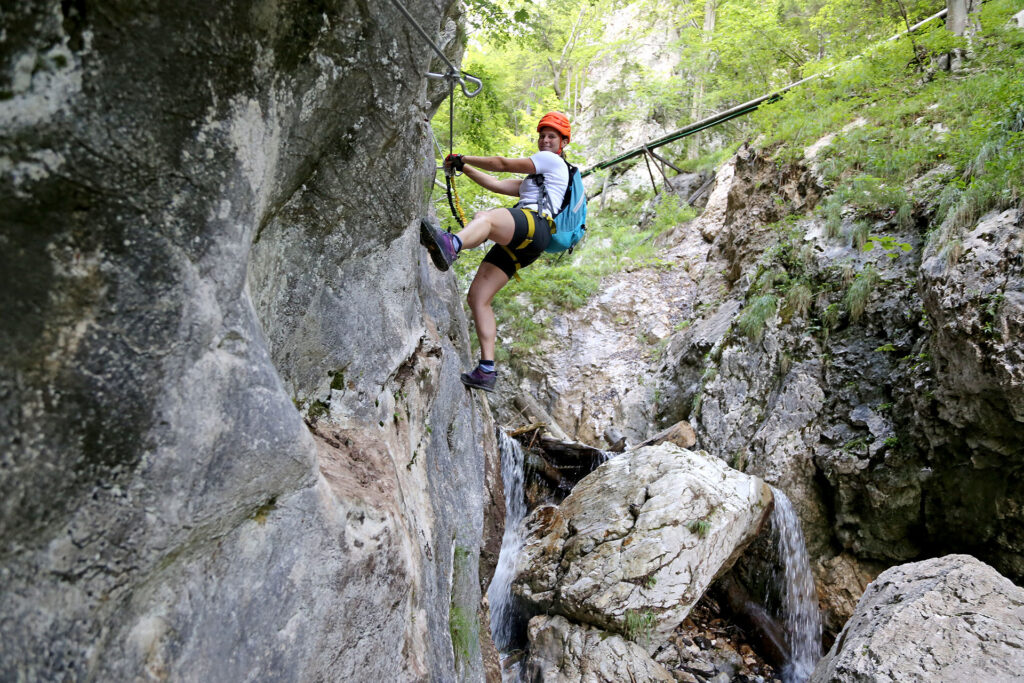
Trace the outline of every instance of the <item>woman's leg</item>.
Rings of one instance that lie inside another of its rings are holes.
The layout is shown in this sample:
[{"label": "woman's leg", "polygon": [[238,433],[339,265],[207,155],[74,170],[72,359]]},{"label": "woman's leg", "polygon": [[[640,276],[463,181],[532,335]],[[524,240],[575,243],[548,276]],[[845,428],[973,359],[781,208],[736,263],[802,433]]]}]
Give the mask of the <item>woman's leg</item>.
[{"label": "woman's leg", "polygon": [[515,230],[515,223],[511,212],[504,208],[497,208],[476,213],[474,217],[464,229],[456,234],[462,243],[462,248],[467,249],[475,247],[489,239],[498,244],[507,245],[512,241]]},{"label": "woman's leg", "polygon": [[469,289],[467,299],[474,320],[481,349],[481,359],[494,361],[496,333],[496,322],[492,307],[492,302],[495,295],[510,279],[500,268],[491,263],[482,262]]}]

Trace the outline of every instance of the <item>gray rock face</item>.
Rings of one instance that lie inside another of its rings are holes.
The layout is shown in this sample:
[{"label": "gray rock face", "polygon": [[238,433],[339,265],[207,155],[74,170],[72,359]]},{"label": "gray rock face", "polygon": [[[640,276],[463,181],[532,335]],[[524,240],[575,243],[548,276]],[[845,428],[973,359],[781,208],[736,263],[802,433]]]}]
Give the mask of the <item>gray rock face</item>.
[{"label": "gray rock face", "polygon": [[[797,505],[812,555],[819,557],[818,577],[826,603],[835,609],[850,604],[847,586],[829,569],[838,542],[856,574],[872,575],[877,562],[906,561],[927,552],[971,551],[1015,578],[1024,575],[1017,500],[1019,478],[1004,475],[1020,468],[1022,428],[1018,413],[1024,386],[1021,375],[1024,276],[1021,272],[1019,211],[988,214],[954,243],[927,248],[917,233],[880,220],[871,230],[910,244],[911,251],[896,258],[855,248],[847,237],[828,238],[823,224],[813,220],[799,223],[785,246],[791,255],[781,259],[766,251],[777,241],[753,219],[761,200],[740,191],[751,183],[723,170],[707,213],[695,222],[710,243],[694,309],[704,314],[669,340],[662,371],[658,412],[662,425],[687,417],[696,429],[699,446],[786,491]],[[746,339],[737,326],[758,274],[783,267],[820,285],[822,292],[806,314],[795,313],[782,299],[757,339]],[[845,315],[845,299],[828,291],[848,292],[854,275],[871,264],[879,278],[858,321]],[[830,304],[841,316],[822,334],[824,314]],[[830,623],[843,623],[849,612],[828,614]],[[696,250],[688,227],[677,236]],[[774,192],[776,180],[760,177]]]},{"label": "gray rock face", "polygon": [[615,683],[622,681],[674,683],[675,679],[663,666],[654,661],[643,647],[620,636],[595,629],[572,624],[562,616],[535,616],[528,625],[529,655],[524,665],[527,680],[546,683]]},{"label": "gray rock face", "polygon": [[[1024,481],[1006,474],[1020,469],[1024,450],[1024,262],[1020,259],[1024,249],[1023,212],[1011,210],[987,214],[955,244],[948,246],[960,253],[952,264],[950,254],[939,249],[928,252],[921,266],[922,299],[932,330],[928,347],[936,384],[928,401],[918,403],[935,417],[919,420],[921,433],[936,454],[957,454],[961,468],[944,468],[930,462],[932,474],[925,497],[928,531],[947,539],[946,548],[969,549],[1015,579],[1024,576],[1024,537],[1021,533],[1022,512],[1014,502],[1024,495]],[[964,508],[972,510],[970,526],[964,524]]]},{"label": "gray rock face", "polygon": [[579,482],[560,506],[539,507],[526,519],[527,537],[518,563],[514,592],[536,609],[632,636],[647,633],[651,644],[658,645],[684,618],[714,579],[728,570],[760,529],[771,507],[771,489],[760,480],[728,468],[719,459],[666,444],[634,450],[608,461]]},{"label": "gray rock face", "polygon": [[[1016,580],[1024,576],[1024,548],[1019,506],[1022,439],[1024,281],[1019,210],[993,212],[946,244],[926,245],[919,226],[901,227],[894,218],[873,217],[869,231],[910,245],[910,252],[863,251],[854,243],[854,215],[844,213],[839,235],[830,237],[824,221],[814,218],[773,226],[786,211],[812,207],[823,189],[799,167],[780,169],[746,148],[720,169],[704,214],[666,235],[661,259],[672,266],[670,280],[645,270],[617,275],[577,319],[567,317],[563,338],[586,337],[595,318],[601,349],[628,349],[629,372],[643,377],[626,392],[610,390],[627,384],[612,363],[600,362],[592,374],[553,353],[550,364],[522,384],[558,408],[560,417],[592,439],[611,422],[633,442],[681,419],[693,424],[699,447],[787,492],[798,510],[832,629],[848,618],[860,586],[888,564],[949,552],[971,552]],[[814,295],[804,311],[787,304],[785,286],[760,335],[749,339],[737,325],[746,307],[757,294],[758,278],[775,273],[790,285],[807,282]],[[644,356],[631,311],[643,311],[641,320],[668,319],[672,329],[660,362]],[[879,276],[858,318],[851,316],[846,298],[858,274],[870,267]],[[908,188],[925,204],[940,193],[950,168],[939,166]],[[559,394],[564,384],[593,389]],[[602,301],[615,314],[610,321],[598,308]],[[645,434],[634,423],[649,424]]]},{"label": "gray rock face", "polygon": [[[11,679],[365,680],[481,678],[477,611],[486,463],[495,453],[486,404],[464,392],[457,378],[469,352],[465,321],[453,279],[432,273],[417,243],[415,225],[432,166],[421,123],[439,99],[425,87],[432,51],[389,4],[189,3],[139,8],[50,1],[5,8],[5,50],[0,69],[0,312],[0,678]],[[430,33],[447,24],[452,3],[406,2]]]},{"label": "gray rock face", "polygon": [[964,554],[949,556],[889,568],[868,586],[854,614],[827,655],[817,666],[811,681],[1000,681],[1019,680],[1024,667],[1024,591],[984,563]]}]

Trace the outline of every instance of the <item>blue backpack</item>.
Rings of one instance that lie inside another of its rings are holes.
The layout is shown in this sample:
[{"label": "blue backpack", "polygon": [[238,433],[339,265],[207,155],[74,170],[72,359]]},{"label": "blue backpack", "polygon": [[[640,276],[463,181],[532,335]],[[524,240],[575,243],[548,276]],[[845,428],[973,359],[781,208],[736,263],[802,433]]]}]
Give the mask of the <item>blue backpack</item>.
[{"label": "blue backpack", "polygon": [[551,253],[558,253],[568,250],[570,253],[584,236],[586,228],[587,208],[586,194],[578,168],[566,162],[569,170],[569,180],[560,209],[556,213],[553,209],[549,195],[544,185],[543,173],[532,175],[542,194],[542,203],[550,215],[554,216],[553,220],[556,231],[551,236],[551,240],[545,251]]}]

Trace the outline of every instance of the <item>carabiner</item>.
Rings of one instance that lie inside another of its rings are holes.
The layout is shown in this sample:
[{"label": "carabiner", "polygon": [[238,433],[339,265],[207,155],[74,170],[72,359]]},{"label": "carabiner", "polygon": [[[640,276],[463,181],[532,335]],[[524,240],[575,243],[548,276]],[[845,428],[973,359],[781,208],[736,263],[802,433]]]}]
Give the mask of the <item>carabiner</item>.
[{"label": "carabiner", "polygon": [[[483,85],[482,80],[463,71],[462,74],[458,81],[464,94],[468,99],[476,96],[481,92]],[[467,89],[466,80],[471,81],[477,85],[476,89],[471,92]]]}]

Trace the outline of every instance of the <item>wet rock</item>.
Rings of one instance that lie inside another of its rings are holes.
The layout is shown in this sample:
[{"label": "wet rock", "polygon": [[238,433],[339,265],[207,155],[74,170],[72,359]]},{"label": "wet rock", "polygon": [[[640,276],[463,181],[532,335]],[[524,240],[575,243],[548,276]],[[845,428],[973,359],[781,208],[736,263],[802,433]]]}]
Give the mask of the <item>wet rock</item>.
[{"label": "wet rock", "polygon": [[866,590],[854,614],[827,655],[816,668],[811,681],[915,680],[982,681],[1017,680],[1024,669],[1024,591],[984,563],[964,554],[943,557],[894,567],[882,573]]},{"label": "wet rock", "polygon": [[675,680],[667,670],[651,658],[643,647],[620,636],[589,627],[572,624],[562,616],[536,616],[530,620],[528,630],[529,654],[524,666],[526,679],[537,683],[602,682],[626,681],[670,683]]},{"label": "wet rock", "polygon": [[760,480],[732,470],[715,458],[666,444],[635,450],[610,460],[579,482],[560,506],[539,507],[526,519],[527,537],[518,565],[514,591],[533,609],[561,615],[629,635],[647,634],[651,643],[658,644],[680,623],[714,579],[727,570],[760,529],[771,507],[771,490]]}]

